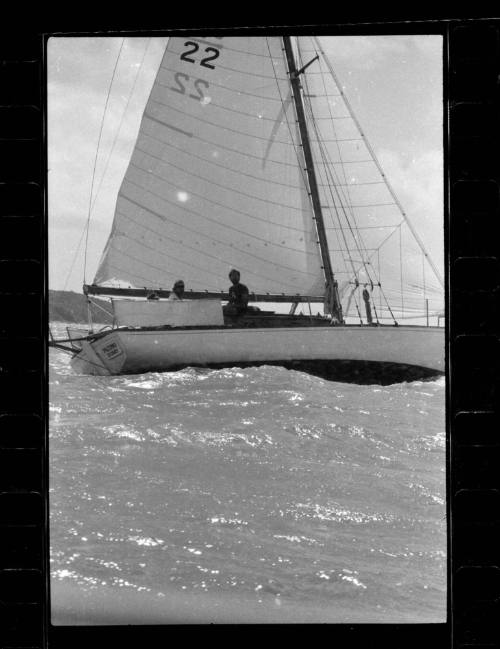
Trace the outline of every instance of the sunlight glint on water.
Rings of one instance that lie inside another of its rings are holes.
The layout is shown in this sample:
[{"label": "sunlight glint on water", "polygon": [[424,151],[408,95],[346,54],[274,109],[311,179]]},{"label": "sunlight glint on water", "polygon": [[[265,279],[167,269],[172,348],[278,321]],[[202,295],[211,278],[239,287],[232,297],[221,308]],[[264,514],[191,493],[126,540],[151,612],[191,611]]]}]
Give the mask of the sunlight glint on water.
[{"label": "sunlight glint on water", "polygon": [[70,368],[67,354],[50,350],[50,478],[52,598],[53,623],[81,624],[229,621],[434,622],[445,620],[446,588],[446,553],[444,379],[387,386],[362,386],[329,382],[306,374],[274,367],[197,370],[114,377],[76,376]]}]

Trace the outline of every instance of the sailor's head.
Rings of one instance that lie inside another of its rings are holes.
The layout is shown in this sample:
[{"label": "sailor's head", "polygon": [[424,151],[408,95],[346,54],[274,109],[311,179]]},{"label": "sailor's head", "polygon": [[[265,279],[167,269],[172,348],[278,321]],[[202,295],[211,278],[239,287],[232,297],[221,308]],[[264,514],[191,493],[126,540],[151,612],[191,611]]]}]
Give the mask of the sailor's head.
[{"label": "sailor's head", "polygon": [[240,272],[237,270],[233,268],[229,273],[229,278],[233,284],[235,284],[239,282],[240,278]]},{"label": "sailor's head", "polygon": [[184,284],[183,280],[178,280],[174,283],[172,291],[177,295],[182,295],[184,292]]}]

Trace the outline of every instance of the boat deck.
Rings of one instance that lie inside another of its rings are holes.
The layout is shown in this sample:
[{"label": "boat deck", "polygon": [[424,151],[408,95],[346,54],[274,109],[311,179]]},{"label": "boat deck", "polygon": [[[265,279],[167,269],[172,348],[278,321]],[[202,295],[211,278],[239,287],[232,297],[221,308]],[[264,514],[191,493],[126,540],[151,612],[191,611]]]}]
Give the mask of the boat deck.
[{"label": "boat deck", "polygon": [[[236,329],[261,328],[282,328],[286,329],[298,327],[324,327],[332,327],[330,318],[319,315],[303,315],[277,314],[271,311],[250,312],[243,315],[235,316],[224,314],[224,325],[187,325],[181,326],[165,325],[137,327],[129,326],[112,327],[90,334],[88,338],[95,339],[108,335],[115,330],[126,331],[133,331],[144,330],[152,331],[175,330],[175,331]],[[388,323],[358,324],[354,323],[339,326],[357,329],[361,327],[394,328],[394,323]],[[405,325],[404,328],[414,328],[418,329],[427,328],[420,325]],[[68,329],[69,338],[73,338],[76,333],[75,329],[72,336]],[[79,330],[80,337],[83,330]]]},{"label": "boat deck", "polygon": [[242,328],[255,327],[260,327],[264,328],[271,327],[303,327],[330,326],[330,319],[320,315],[313,316],[303,315],[277,314],[272,311],[258,311],[254,312],[250,311],[242,315],[232,316],[224,313],[224,323],[226,326]]}]

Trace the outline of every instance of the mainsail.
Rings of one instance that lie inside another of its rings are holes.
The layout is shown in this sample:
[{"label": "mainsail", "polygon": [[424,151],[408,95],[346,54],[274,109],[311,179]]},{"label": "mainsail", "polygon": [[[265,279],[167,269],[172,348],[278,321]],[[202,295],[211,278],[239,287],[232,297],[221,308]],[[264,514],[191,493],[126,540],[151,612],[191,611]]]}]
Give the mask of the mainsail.
[{"label": "mainsail", "polygon": [[196,291],[222,291],[228,289],[228,271],[234,266],[240,270],[244,282],[255,293],[314,295],[324,295],[325,282],[282,41],[279,37],[206,37],[170,38],[146,107],[134,151],[118,195],[113,226],[95,278],[94,284],[140,287],[170,288],[176,278],[183,278],[187,288]]}]

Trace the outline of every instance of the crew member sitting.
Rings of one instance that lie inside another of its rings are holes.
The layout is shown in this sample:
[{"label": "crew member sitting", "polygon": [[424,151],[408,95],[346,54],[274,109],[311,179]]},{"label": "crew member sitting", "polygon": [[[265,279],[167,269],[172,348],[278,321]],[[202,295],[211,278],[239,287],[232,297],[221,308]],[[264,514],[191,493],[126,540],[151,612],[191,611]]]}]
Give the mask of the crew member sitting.
[{"label": "crew member sitting", "polygon": [[171,292],[168,298],[168,302],[169,301],[183,300],[184,290],[184,284],[183,280],[177,280],[174,284]]},{"label": "crew member sitting", "polygon": [[248,288],[244,285],[240,283],[240,273],[237,269],[232,269],[229,274],[229,279],[231,280],[232,284],[229,289],[229,299],[228,303],[224,309],[224,312],[229,315],[240,315],[246,312],[248,307],[249,293]]}]

